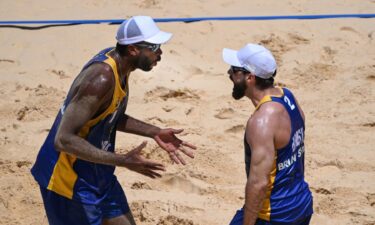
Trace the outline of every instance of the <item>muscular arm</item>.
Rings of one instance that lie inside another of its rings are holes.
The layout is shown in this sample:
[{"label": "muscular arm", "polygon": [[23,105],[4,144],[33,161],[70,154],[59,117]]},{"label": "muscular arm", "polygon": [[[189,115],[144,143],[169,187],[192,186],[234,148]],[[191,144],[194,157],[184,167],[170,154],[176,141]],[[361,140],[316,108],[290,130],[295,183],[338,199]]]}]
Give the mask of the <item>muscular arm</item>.
[{"label": "muscular arm", "polygon": [[275,157],[274,136],[277,125],[277,114],[272,107],[273,102],[263,106],[253,116],[248,122],[246,130],[246,138],[251,148],[251,161],[250,172],[246,186],[245,192],[244,225],[254,225],[258,216],[258,214],[262,207],[264,199],[265,199],[270,177],[270,173],[273,167]]},{"label": "muscular arm", "polygon": [[99,65],[94,64],[91,68],[89,68],[81,74],[82,78],[77,86],[72,88],[73,92],[71,101],[65,111],[55,138],[55,148],[59,151],[63,151],[76,156],[81,159],[96,163],[111,165],[124,166],[124,162],[125,156],[103,151],[97,148],[78,135],[82,127],[91,119],[100,112],[100,109],[110,101],[113,93],[113,86],[114,82],[112,72],[102,65],[98,64]]},{"label": "muscular arm", "polygon": [[125,114],[124,114],[120,120],[118,124],[117,129],[119,131],[126,132],[130,133],[147,137],[153,138],[159,133],[161,129],[157,127],[134,118]]}]

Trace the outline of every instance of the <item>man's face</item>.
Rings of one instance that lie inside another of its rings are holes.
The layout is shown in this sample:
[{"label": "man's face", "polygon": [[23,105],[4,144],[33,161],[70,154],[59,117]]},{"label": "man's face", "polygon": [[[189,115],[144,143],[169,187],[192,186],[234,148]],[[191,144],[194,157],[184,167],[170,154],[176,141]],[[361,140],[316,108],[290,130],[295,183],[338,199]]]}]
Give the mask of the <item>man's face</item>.
[{"label": "man's face", "polygon": [[237,100],[238,100],[245,96],[245,94],[247,87],[246,79],[249,72],[243,69],[244,68],[235,67],[231,66],[231,67],[228,71],[229,76],[233,83],[234,84],[232,92],[232,97]]},{"label": "man's face", "polygon": [[135,44],[140,51],[139,60],[138,58],[137,67],[138,68],[144,71],[150,71],[153,67],[157,65],[157,62],[161,60],[162,51],[160,47],[160,45],[143,42],[144,43]]}]

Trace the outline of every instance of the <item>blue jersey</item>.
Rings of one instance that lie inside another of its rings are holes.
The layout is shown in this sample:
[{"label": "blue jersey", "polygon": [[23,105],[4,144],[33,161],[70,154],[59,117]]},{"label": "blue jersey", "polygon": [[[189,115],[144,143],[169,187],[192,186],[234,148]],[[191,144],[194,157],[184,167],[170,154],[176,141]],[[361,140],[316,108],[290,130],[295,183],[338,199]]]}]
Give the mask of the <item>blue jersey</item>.
[{"label": "blue jersey", "polygon": [[[41,187],[45,188],[69,199],[73,199],[86,204],[96,204],[106,197],[106,193],[116,184],[116,178],[114,174],[115,167],[107,165],[93,163],[79,159],[75,156],[62,151],[58,153],[54,146],[54,139],[65,110],[68,106],[72,97],[68,94],[59,112],[45,141],[40,150],[35,163],[31,171],[34,177]],[[115,87],[111,103],[106,110],[99,115],[87,122],[80,130],[79,135],[94,146],[104,151],[114,152],[117,123],[119,119],[124,113],[126,109],[128,98],[128,90],[127,77],[123,88],[118,74],[115,60],[109,56],[109,52],[113,51],[114,48],[107,48],[99,53],[84,66],[83,70],[95,63],[105,63],[111,66],[115,80]]]},{"label": "blue jersey", "polygon": [[[291,133],[289,142],[283,149],[276,149],[276,154],[272,171],[271,171],[269,184],[267,190],[266,197],[263,203],[263,206],[257,217],[267,221],[283,223],[290,223],[299,219],[309,216],[313,213],[312,204],[312,196],[308,185],[304,179],[304,154],[305,150],[304,141],[304,134],[305,126],[304,121],[299,111],[293,94],[287,89],[283,87],[281,96],[265,96],[258,105],[255,110],[256,110],[263,104],[270,101],[282,104],[287,111],[289,115],[291,123]],[[245,134],[245,160],[247,177],[249,177],[251,157],[251,152],[250,145],[247,143]]]}]

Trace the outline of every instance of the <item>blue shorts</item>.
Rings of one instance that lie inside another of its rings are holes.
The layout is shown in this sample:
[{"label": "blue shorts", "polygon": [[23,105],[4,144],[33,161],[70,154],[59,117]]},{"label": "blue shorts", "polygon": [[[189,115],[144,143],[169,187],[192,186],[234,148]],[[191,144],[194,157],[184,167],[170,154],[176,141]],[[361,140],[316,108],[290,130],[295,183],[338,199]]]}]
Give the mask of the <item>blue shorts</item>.
[{"label": "blue shorts", "polygon": [[64,197],[44,188],[40,188],[46,212],[48,220],[50,225],[101,225],[103,219],[110,219],[127,213],[130,211],[126,197],[119,183],[116,180],[116,183],[105,199],[97,205],[90,205],[81,203]]},{"label": "blue shorts", "polygon": [[[304,218],[302,218],[294,222],[290,223],[278,223],[266,221],[258,218],[256,221],[255,225],[309,225],[311,217],[311,215]],[[230,223],[230,225],[243,225],[244,213],[243,209],[239,209],[241,210],[238,210]]]}]

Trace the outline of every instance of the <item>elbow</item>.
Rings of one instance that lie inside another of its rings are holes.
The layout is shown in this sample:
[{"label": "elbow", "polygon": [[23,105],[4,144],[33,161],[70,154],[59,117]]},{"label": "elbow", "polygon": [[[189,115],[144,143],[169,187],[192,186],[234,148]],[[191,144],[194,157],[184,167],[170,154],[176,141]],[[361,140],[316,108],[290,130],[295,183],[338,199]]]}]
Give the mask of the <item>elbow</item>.
[{"label": "elbow", "polygon": [[258,193],[266,193],[269,182],[268,179],[253,179],[249,178],[246,187],[246,189],[250,189]]},{"label": "elbow", "polygon": [[65,151],[67,143],[68,143],[67,138],[61,135],[57,134],[56,135],[56,136],[54,140],[54,147],[57,152],[61,152]]}]

